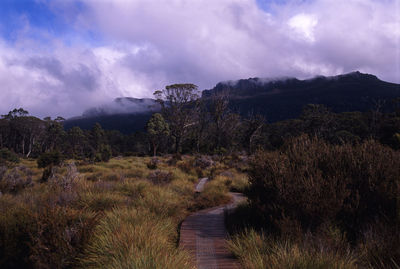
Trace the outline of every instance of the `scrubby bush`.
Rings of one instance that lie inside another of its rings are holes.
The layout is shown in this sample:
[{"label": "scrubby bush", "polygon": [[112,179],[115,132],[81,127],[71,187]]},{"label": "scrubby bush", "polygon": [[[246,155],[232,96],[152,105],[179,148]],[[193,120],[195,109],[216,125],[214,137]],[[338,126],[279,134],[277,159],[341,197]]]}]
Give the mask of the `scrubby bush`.
[{"label": "scrubby bush", "polygon": [[74,162],[72,162],[67,164],[67,170],[65,174],[66,175],[57,175],[53,174],[49,181],[50,184],[58,186],[64,191],[68,191],[72,190],[74,183],[79,177],[79,173]]},{"label": "scrubby bush", "polygon": [[13,152],[6,148],[2,148],[4,149],[0,149],[0,164],[8,162],[15,163],[19,163],[19,159],[17,155]]},{"label": "scrubby bush", "polygon": [[36,268],[70,268],[77,264],[77,259],[79,255],[88,241],[97,221],[98,215],[92,214],[86,214],[81,211],[76,211],[68,208],[55,206],[57,207],[43,207],[35,216],[35,230],[30,235],[32,242],[30,259]]},{"label": "scrubby bush", "polygon": [[4,175],[6,174],[7,170],[8,170],[6,166],[0,166],[0,180],[2,180]]},{"label": "scrubby bush", "polygon": [[157,170],[149,174],[148,178],[152,183],[157,184],[166,184],[172,181],[173,175],[171,172],[159,170]]},{"label": "scrubby bush", "polygon": [[28,186],[32,186],[32,171],[28,168],[24,166],[18,166],[8,171],[4,168],[0,168],[0,191],[4,193],[8,192],[9,193],[16,193]]},{"label": "scrubby bush", "polygon": [[42,175],[41,182],[46,182],[49,178],[53,176],[54,172],[53,170],[53,166],[57,166],[61,164],[62,160],[62,157],[60,153],[61,152],[55,151],[52,152],[44,153],[40,155],[37,161],[38,167],[41,168],[45,168]]},{"label": "scrubby bush", "polygon": [[173,166],[177,164],[177,162],[182,160],[182,155],[179,153],[175,153],[177,154],[172,155],[172,157],[167,161],[168,165]]},{"label": "scrubby bush", "polygon": [[195,173],[194,166],[194,160],[192,158],[188,158],[184,160],[177,163],[177,167],[179,168],[186,173],[190,174],[194,174]]},{"label": "scrubby bush", "polygon": [[35,220],[29,207],[16,202],[5,196],[0,197],[0,268],[33,268],[29,259],[31,239],[30,236],[34,231]]},{"label": "scrubby bush", "polygon": [[[317,233],[326,225],[337,226],[350,243],[355,244],[365,241],[365,233],[378,222],[385,230],[374,229],[378,237],[383,236],[389,229],[395,241],[400,241],[400,232],[393,227],[400,227],[400,153],[373,141],[368,141],[354,146],[347,144],[340,146],[334,146],[317,139],[310,139],[304,135],[289,142],[281,152],[259,152],[253,157],[249,170],[249,175],[251,186],[247,194],[252,204],[263,217],[269,231],[278,235],[291,238],[295,240],[302,237],[306,232]],[[385,251],[380,258],[379,264],[394,261],[400,265],[400,251],[392,245],[392,240],[386,241],[381,240],[377,248]]]},{"label": "scrubby bush", "polygon": [[211,157],[204,155],[203,155],[196,157],[196,158],[194,162],[194,166],[198,167],[202,169],[205,169],[210,167],[214,165],[215,163],[211,158]]},{"label": "scrubby bush", "polygon": [[146,163],[147,168],[152,169],[152,170],[157,169],[157,164],[158,166],[159,160],[156,158],[154,157],[150,159],[149,162]]},{"label": "scrubby bush", "polygon": [[110,145],[101,144],[99,149],[98,152],[95,153],[94,161],[97,162],[107,162],[111,159],[112,155],[112,150],[110,146]]},{"label": "scrubby bush", "polygon": [[62,161],[62,157],[60,153],[61,152],[55,151],[52,152],[44,153],[40,155],[37,161],[38,167],[40,168],[44,168],[53,165],[60,165],[61,161]]}]

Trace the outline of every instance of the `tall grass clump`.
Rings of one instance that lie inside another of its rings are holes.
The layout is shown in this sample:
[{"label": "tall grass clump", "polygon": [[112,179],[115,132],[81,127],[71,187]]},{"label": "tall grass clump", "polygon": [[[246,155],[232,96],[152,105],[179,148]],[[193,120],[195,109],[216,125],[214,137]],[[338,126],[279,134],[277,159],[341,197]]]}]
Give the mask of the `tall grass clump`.
[{"label": "tall grass clump", "polygon": [[94,237],[89,246],[86,250],[81,260],[82,268],[163,268],[167,269],[184,268],[193,268],[186,253],[178,250],[174,244],[175,232],[175,225],[169,220],[151,212],[145,209],[115,209],[106,214],[95,231]]},{"label": "tall grass clump", "polygon": [[311,248],[306,245],[285,240],[278,240],[273,238],[269,238],[262,233],[250,229],[234,236],[228,243],[229,248],[239,259],[244,269],[346,269],[357,268],[356,261],[351,255],[315,248]]},{"label": "tall grass clump", "polygon": [[[333,146],[317,139],[301,136],[288,142],[282,151],[268,152],[258,152],[251,160],[249,171],[250,188],[247,193],[251,207],[255,209],[261,217],[264,228],[268,233],[293,242],[302,242],[307,233],[324,242],[337,241],[343,237],[360,258],[359,265],[381,268],[400,266],[400,249],[398,245],[400,237],[400,153],[371,140],[361,144]],[[329,230],[336,230],[334,238],[326,235]]]}]

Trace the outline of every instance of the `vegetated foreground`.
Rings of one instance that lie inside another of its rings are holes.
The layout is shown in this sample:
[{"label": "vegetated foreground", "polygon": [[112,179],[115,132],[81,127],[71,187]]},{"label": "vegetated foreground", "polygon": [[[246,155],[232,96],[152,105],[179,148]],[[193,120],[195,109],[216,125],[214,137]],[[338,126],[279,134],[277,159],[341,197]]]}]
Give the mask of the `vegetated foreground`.
[{"label": "vegetated foreground", "polygon": [[400,268],[400,153],[371,140],[355,145],[331,145],[320,139],[301,136],[287,142],[286,146],[279,151],[267,152],[261,151],[252,158],[249,170],[250,186],[246,193],[250,203],[241,205],[230,217],[228,221],[233,238],[229,242],[230,248],[240,260],[245,268]]},{"label": "vegetated foreground", "polygon": [[[46,182],[42,181],[43,169],[39,169],[34,160],[23,160],[19,163],[9,163],[1,168],[0,182],[0,268],[194,268],[188,253],[178,248],[179,224],[192,211],[217,205],[229,201],[228,189],[237,189],[246,184],[246,176],[220,160],[212,160],[207,157],[184,157],[180,160],[172,156],[155,159],[140,157],[115,158],[106,163],[91,164],[79,161],[68,160],[59,166],[54,166]],[[198,178],[196,169],[204,175],[214,176],[212,182],[206,186],[203,193],[195,197],[193,187]]]},{"label": "vegetated foreground", "polygon": [[[175,84],[155,93],[162,112],[153,114],[147,124],[146,133],[138,133],[126,136],[114,131],[106,131],[97,123],[90,131],[77,128],[64,131],[61,118],[41,120],[30,116],[22,108],[11,111],[0,120],[0,268],[190,268],[194,266],[187,253],[178,248],[179,223],[191,212],[229,202],[228,190],[244,190],[249,200],[228,217],[228,226],[231,234],[230,247],[245,268],[400,268],[400,144],[400,99],[393,100],[393,111],[382,112],[378,101],[376,109],[366,112],[333,113],[324,105],[308,104],[298,118],[270,124],[261,115],[250,115],[245,119],[229,109],[229,98],[222,93],[212,96],[209,104],[202,103],[197,94],[197,86],[192,84]],[[195,196],[193,185],[200,176],[212,178],[200,195]],[[152,154],[165,156],[158,159],[119,156],[148,156]],[[181,159],[181,153],[189,154]]]}]

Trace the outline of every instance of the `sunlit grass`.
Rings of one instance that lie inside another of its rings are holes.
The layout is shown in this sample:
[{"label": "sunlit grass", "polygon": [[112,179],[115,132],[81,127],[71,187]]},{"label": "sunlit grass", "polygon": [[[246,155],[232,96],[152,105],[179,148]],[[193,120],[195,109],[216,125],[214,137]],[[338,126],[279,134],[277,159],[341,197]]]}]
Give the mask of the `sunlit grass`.
[{"label": "sunlit grass", "polygon": [[[33,176],[33,184],[25,186],[14,193],[3,193],[0,197],[1,228],[0,241],[0,267],[6,267],[12,263],[21,267],[55,265],[60,264],[59,268],[194,268],[187,253],[178,247],[179,235],[179,225],[192,211],[229,202],[231,198],[228,193],[230,189],[240,189],[246,180],[242,174],[235,173],[220,175],[229,168],[225,165],[217,162],[211,167],[203,168],[204,176],[213,176],[201,195],[194,194],[194,187],[198,179],[198,169],[194,165],[195,158],[191,156],[184,156],[181,161],[172,164],[169,157],[159,157],[155,169],[149,169],[147,165],[152,158],[148,157],[137,157],[115,158],[106,163],[88,163],[84,161],[65,160],[63,166],[54,169],[52,179],[44,183],[39,182],[44,169],[38,169],[35,160],[22,160],[18,165],[26,167],[26,172],[21,172],[21,178],[29,174]],[[77,172],[67,180],[69,166],[72,162],[76,164]],[[69,184],[64,184],[61,180],[65,180]]]},{"label": "sunlit grass", "polygon": [[351,254],[343,255],[322,248],[318,249],[285,240],[278,240],[266,237],[263,233],[259,233],[251,229],[247,229],[243,232],[235,235],[228,242],[229,248],[239,259],[244,269],[266,269],[270,268],[279,269],[342,269],[358,268],[356,264],[356,259]]}]

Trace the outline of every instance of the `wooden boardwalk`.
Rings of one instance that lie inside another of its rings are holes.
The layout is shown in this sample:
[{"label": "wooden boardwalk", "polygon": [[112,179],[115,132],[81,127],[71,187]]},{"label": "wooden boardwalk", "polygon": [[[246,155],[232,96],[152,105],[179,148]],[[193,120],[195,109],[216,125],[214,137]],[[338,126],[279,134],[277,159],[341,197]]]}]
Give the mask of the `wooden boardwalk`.
[{"label": "wooden boardwalk", "polygon": [[232,203],[228,205],[220,206],[200,211],[193,214],[186,218],[181,227],[180,244],[181,247],[189,251],[195,261],[195,263],[199,269],[216,269],[241,268],[238,262],[229,251],[226,244],[227,233],[225,228],[224,217],[224,208],[233,208],[242,198],[241,194],[231,193],[233,197]]}]

